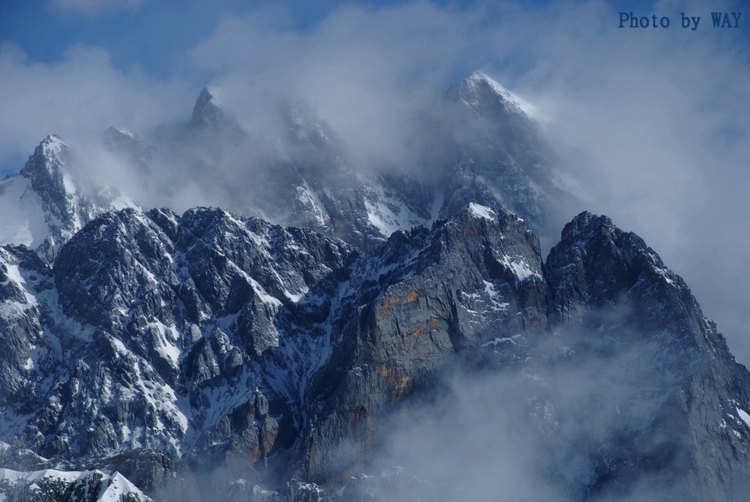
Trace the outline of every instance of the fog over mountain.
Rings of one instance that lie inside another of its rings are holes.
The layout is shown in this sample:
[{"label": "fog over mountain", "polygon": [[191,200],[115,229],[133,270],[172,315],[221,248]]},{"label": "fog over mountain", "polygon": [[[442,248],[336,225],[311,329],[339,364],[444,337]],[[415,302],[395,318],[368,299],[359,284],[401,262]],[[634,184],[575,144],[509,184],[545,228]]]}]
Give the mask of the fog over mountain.
[{"label": "fog over mountain", "polygon": [[[115,125],[147,136],[160,123],[189,119],[191,104],[207,81],[225,90],[234,115],[245,129],[267,131],[280,97],[301,100],[336,131],[354,155],[405,159],[397,164],[408,169],[409,113],[479,67],[537,107],[549,136],[573,165],[589,169],[583,178],[591,195],[587,209],[614,216],[620,224],[641,234],[687,278],[707,311],[721,322],[738,357],[745,362],[750,351],[742,334],[747,322],[743,300],[750,293],[745,248],[747,202],[741,191],[748,181],[743,159],[748,158],[747,123],[747,51],[741,35],[709,28],[709,14],[700,3],[657,2],[652,9],[671,18],[670,30],[621,30],[616,27],[616,9],[599,1],[526,8],[510,4],[456,9],[421,3],[370,9],[344,4],[333,10],[318,24],[303,33],[292,30],[284,10],[261,10],[220,22],[212,34],[199,42],[179,61],[185,72],[159,81],[134,68],[117,68],[104,50],[84,45],[69,48],[59,63],[35,63],[18,48],[6,43],[1,50],[3,88],[0,160],[6,173],[18,171],[39,141],[54,132],[79,149],[93,149],[105,128]],[[111,159],[91,161],[90,170],[121,184],[133,183]],[[680,12],[701,14],[706,26],[689,34],[678,26]],[[205,203],[200,190],[185,190],[183,208]],[[712,5],[713,10],[737,11],[737,6],[730,2]],[[88,159],[99,159],[93,152],[80,155]]]},{"label": "fog over mountain", "polygon": [[[452,7],[423,2],[376,8],[341,4],[308,30],[294,30],[278,8],[227,18],[191,49],[172,78],[158,79],[135,67],[123,71],[99,48],[76,45],[56,64],[33,62],[12,44],[0,46],[0,69],[8,96],[0,100],[0,159],[8,176],[0,182],[0,490],[8,499],[73,500],[98,492],[91,500],[353,501],[358,500],[743,500],[750,477],[750,346],[746,334],[749,287],[747,197],[748,49],[731,37],[708,31],[618,31],[611,8],[600,1],[528,8],[511,4]],[[700,4],[663,2],[652,7],[673,17],[701,10]]]}]

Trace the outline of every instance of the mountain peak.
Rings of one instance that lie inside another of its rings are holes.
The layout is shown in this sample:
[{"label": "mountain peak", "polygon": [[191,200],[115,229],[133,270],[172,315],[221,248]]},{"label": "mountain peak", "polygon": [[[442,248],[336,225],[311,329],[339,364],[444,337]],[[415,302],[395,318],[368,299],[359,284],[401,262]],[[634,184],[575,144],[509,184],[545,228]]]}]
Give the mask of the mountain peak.
[{"label": "mountain peak", "polygon": [[462,102],[481,115],[487,111],[497,107],[498,105],[507,111],[533,118],[536,114],[536,109],[530,104],[510,91],[480,70],[476,70],[471,75],[460,82],[450,87],[446,94],[449,99]]},{"label": "mountain peak", "polygon": [[20,173],[31,181],[34,189],[38,191],[47,191],[52,199],[58,202],[59,197],[63,197],[66,191],[64,166],[68,155],[68,146],[57,135],[48,135],[35,150]]},{"label": "mountain peak", "polygon": [[[35,168],[43,167],[52,168],[58,167],[65,162],[68,150],[68,145],[57,135],[51,134],[46,137],[37,147],[24,168],[22,169],[21,174],[27,173]],[[29,164],[35,158],[40,162],[33,165]],[[47,163],[40,163],[45,159]]]},{"label": "mountain peak", "polygon": [[0,187],[0,193],[4,196],[0,206],[4,219],[0,222],[0,226],[6,226],[7,231],[0,235],[0,243],[21,243],[35,247],[40,256],[49,263],[53,261],[57,247],[65,242],[79,229],[100,211],[89,199],[80,195],[70,171],[70,151],[68,145],[57,135],[48,135],[37,147],[17,176],[8,178],[4,185]]},{"label": "mountain peak", "polygon": [[206,85],[202,90],[197,99],[192,114],[191,125],[195,127],[203,128],[211,126],[215,126],[221,123],[225,120],[225,114],[217,105],[215,97],[216,93],[216,89]]},{"label": "mountain peak", "polygon": [[40,145],[43,149],[45,154],[49,157],[53,157],[61,159],[67,154],[68,146],[60,137],[54,134],[50,134],[41,143]]},{"label": "mountain peak", "polygon": [[485,81],[503,90],[506,90],[501,85],[486,74],[479,70],[475,70],[470,76],[465,79],[465,81],[470,81],[474,82]]}]

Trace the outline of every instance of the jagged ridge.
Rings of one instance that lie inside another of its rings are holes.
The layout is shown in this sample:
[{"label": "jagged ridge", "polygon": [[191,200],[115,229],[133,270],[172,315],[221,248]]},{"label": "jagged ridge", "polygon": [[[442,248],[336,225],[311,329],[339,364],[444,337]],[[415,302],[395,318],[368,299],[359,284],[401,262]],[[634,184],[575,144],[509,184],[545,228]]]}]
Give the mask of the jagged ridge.
[{"label": "jagged ridge", "polygon": [[[2,372],[3,439],[15,440],[41,454],[140,471],[135,465],[189,465],[214,489],[226,490],[232,480],[245,479],[254,486],[279,487],[289,476],[336,486],[364,467],[381,439],[389,414],[412,395],[434,392],[441,375],[459,366],[473,372],[498,367],[510,371],[550,367],[539,351],[552,336],[564,336],[576,359],[607,358],[633,347],[645,347],[650,385],[651,413],[624,423],[617,439],[659,445],[662,453],[634,448],[602,464],[596,459],[615,446],[605,441],[589,451],[570,451],[562,455],[585,455],[596,477],[567,479],[582,494],[635,484],[648,464],[669,483],[685,482],[694,488],[687,494],[699,500],[729,500],[746,477],[750,425],[743,421],[750,404],[748,372],[735,362],[713,324],[704,318],[688,289],[637,236],[619,231],[609,219],[582,213],[569,224],[544,266],[536,237],[516,215],[472,204],[451,218],[408,232],[397,232],[373,252],[361,255],[344,243],[304,230],[278,227],[256,219],[239,218],[219,209],[194,209],[180,217],[166,210],[111,212],[89,223],[62,248],[53,271],[25,247],[3,247],[1,285],[4,352]],[[127,461],[127,453],[140,447],[165,453],[164,461],[137,456]],[[354,446],[344,457],[333,454],[354,439]],[[187,469],[176,479],[195,484]],[[663,423],[670,423],[671,436],[659,435]],[[232,467],[207,474],[214,465]]]}]

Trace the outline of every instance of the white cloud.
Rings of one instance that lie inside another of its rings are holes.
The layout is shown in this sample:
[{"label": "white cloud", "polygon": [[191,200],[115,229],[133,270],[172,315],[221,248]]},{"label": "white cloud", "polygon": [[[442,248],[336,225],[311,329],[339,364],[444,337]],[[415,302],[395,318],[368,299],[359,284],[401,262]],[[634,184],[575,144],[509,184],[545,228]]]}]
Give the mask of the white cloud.
[{"label": "white cloud", "polygon": [[36,145],[49,134],[58,134],[74,146],[100,142],[104,130],[111,125],[119,125],[141,131],[179,115],[189,116],[189,109],[185,110],[185,104],[194,98],[179,81],[165,82],[154,81],[136,70],[124,73],[113,68],[106,52],[98,48],[76,46],[66,51],[63,61],[51,64],[30,62],[26,55],[14,45],[0,45],[0,84],[4,97],[0,102],[0,158],[11,158],[19,152],[30,154]]},{"label": "white cloud", "polygon": [[220,25],[214,35],[193,50],[193,62],[201,68],[220,73],[216,84],[233,89],[242,97],[236,100],[236,110],[241,120],[252,120],[255,109],[254,97],[287,95],[305,101],[341,134],[355,150],[393,148],[397,142],[403,112],[428,93],[438,93],[459,59],[470,57],[471,35],[477,13],[455,13],[426,2],[421,2],[394,8],[377,9],[348,5],[339,6],[314,30],[302,33],[283,29],[269,29],[270,24],[266,17],[254,16],[230,20]]}]

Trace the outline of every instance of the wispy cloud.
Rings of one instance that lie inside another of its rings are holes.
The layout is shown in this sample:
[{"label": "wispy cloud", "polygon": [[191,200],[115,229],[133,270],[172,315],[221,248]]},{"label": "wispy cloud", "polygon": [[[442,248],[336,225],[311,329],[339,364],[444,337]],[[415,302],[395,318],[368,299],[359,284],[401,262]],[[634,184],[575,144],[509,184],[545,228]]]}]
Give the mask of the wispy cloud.
[{"label": "wispy cloud", "polygon": [[12,158],[20,152],[32,153],[35,146],[48,134],[56,133],[75,146],[91,142],[100,143],[104,129],[114,124],[142,130],[178,116],[189,116],[189,110],[184,107],[194,97],[181,82],[158,82],[136,70],[126,73],[114,69],[106,52],[95,47],[75,46],[68,50],[63,61],[51,64],[33,62],[17,47],[7,44],[0,47],[0,86],[5,94],[0,103],[0,161]]}]

